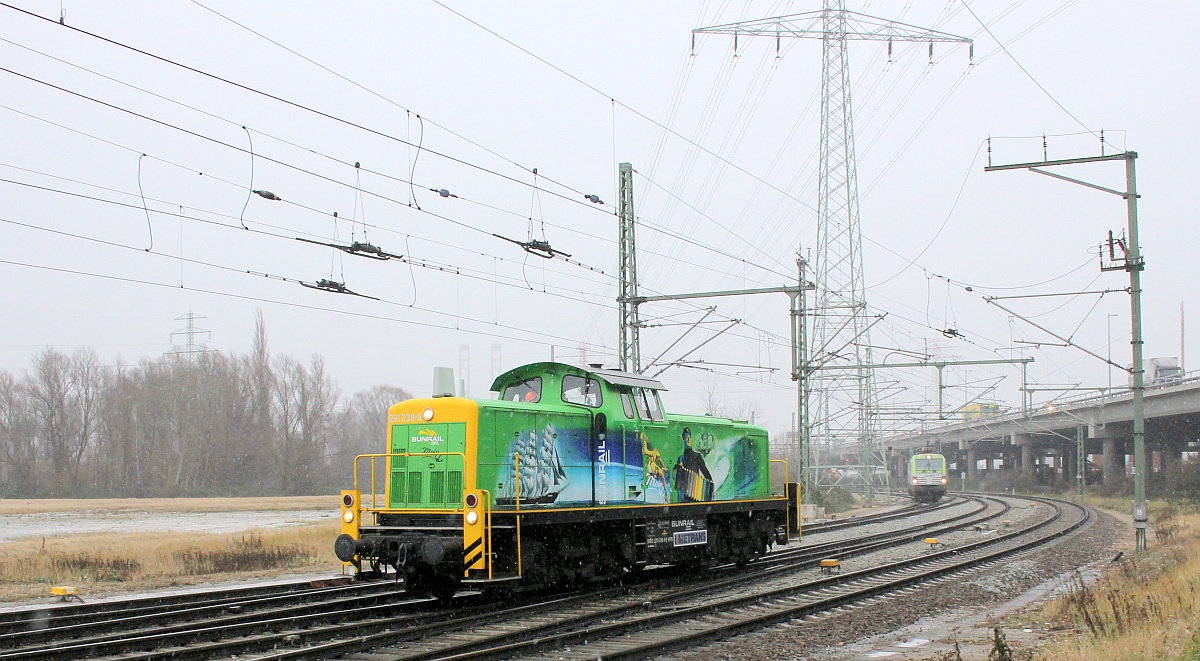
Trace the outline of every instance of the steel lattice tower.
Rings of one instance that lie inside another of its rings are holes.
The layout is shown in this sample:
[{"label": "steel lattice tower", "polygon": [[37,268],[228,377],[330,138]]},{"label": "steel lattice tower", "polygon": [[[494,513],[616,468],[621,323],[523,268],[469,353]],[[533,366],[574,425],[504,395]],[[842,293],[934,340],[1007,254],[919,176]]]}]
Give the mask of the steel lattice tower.
[{"label": "steel lattice tower", "polygon": [[[845,0],[826,0],[824,10],[697,29],[694,34],[734,34],[735,44],[739,36],[774,37],[778,53],[782,37],[821,40],[823,45],[821,108],[820,157],[818,184],[818,235],[815,262],[816,301],[813,311],[811,342],[806,351],[806,373],[811,374],[805,413],[810,438],[801,440],[807,454],[822,449],[828,458],[831,450],[857,450],[860,472],[866,479],[866,492],[888,484],[888,474],[878,436],[878,412],[869,341],[870,318],[866,305],[854,142],[848,46],[851,40],[887,41],[892,42],[929,42],[933,42],[972,43],[965,38],[845,10]],[[816,463],[810,484],[829,485],[832,473]]]},{"label": "steel lattice tower", "polygon": [[619,235],[619,276],[620,290],[618,294],[619,312],[619,370],[637,373],[641,371],[640,356],[640,324],[637,304],[632,301],[638,296],[635,228],[636,220],[633,202],[633,169],[631,163],[619,163],[619,189],[618,214],[620,226]]}]

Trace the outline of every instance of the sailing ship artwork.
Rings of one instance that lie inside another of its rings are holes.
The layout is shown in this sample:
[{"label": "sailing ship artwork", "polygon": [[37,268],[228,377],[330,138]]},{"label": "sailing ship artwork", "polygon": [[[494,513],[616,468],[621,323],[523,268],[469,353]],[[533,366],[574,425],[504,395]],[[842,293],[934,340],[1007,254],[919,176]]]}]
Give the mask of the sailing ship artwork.
[{"label": "sailing ship artwork", "polygon": [[760,492],[766,474],[756,470],[756,442],[743,434],[722,437],[702,428],[693,439],[691,429],[682,426],[678,437],[671,432],[665,441],[652,440],[642,431],[609,438],[618,441],[610,444],[600,440],[589,456],[589,431],[587,427],[564,426],[545,423],[514,430],[502,463],[498,466],[496,504],[512,506],[519,500],[521,506],[571,506],[594,501],[603,504],[620,502],[645,504],[718,501],[749,497]]},{"label": "sailing ship artwork", "polygon": [[[521,504],[552,504],[570,483],[557,446],[555,430],[549,423],[541,431],[531,430],[519,435],[513,444],[508,475],[516,473],[519,477],[519,496]],[[514,503],[518,495],[515,483],[510,479],[504,486],[497,498],[498,502]]]}]

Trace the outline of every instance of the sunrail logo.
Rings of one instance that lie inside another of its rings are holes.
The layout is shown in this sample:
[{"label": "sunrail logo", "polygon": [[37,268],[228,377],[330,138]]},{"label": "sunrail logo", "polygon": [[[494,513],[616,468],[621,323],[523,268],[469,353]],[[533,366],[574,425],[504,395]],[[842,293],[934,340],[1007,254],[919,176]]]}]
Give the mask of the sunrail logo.
[{"label": "sunrail logo", "polygon": [[434,446],[442,444],[444,440],[436,431],[429,429],[419,429],[417,435],[410,438],[410,443],[427,443]]}]

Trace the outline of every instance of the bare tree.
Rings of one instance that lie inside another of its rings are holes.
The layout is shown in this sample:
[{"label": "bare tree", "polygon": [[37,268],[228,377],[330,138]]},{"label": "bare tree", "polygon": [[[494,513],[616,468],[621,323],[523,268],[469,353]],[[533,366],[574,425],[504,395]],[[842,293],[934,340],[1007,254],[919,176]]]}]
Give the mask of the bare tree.
[{"label": "bare tree", "polygon": [[0,495],[77,495],[136,496],[239,495],[326,493],[349,483],[354,455],[385,452],[388,407],[411,396],[402,389],[383,385],[354,395],[345,404],[321,357],[315,354],[307,365],[287,356],[271,357],[264,322],[260,312],[250,355],[212,353],[144,359],[138,364],[103,368],[95,352],[84,348],[68,356],[50,347],[39,353],[23,379],[0,372]]},{"label": "bare tree", "polygon": [[26,390],[7,371],[0,371],[0,460],[0,484],[6,485],[0,491],[2,496],[34,496],[36,491],[37,446],[35,436],[35,426],[31,404]]},{"label": "bare tree", "polygon": [[716,391],[716,378],[710,378],[702,383],[704,395],[703,405],[705,415],[709,415],[747,421],[754,424],[761,412],[761,404],[754,399],[746,400],[732,401],[725,397],[719,396]]},{"label": "bare tree", "polygon": [[[329,484],[326,461],[334,416],[340,396],[332,380],[325,371],[323,359],[314,354],[309,368],[287,356],[278,359],[274,402],[278,435],[278,456],[281,494],[312,493],[318,488]],[[325,475],[323,480],[313,478]]]}]

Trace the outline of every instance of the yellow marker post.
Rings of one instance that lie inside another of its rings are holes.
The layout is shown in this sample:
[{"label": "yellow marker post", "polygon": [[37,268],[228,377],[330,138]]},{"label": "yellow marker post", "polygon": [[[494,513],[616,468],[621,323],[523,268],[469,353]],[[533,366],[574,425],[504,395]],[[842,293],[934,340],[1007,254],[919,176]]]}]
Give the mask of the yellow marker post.
[{"label": "yellow marker post", "polygon": [[77,600],[82,603],[84,601],[79,596],[75,587],[71,586],[53,586],[51,589],[51,594],[59,597],[60,601],[64,602],[68,602],[73,600]]}]

